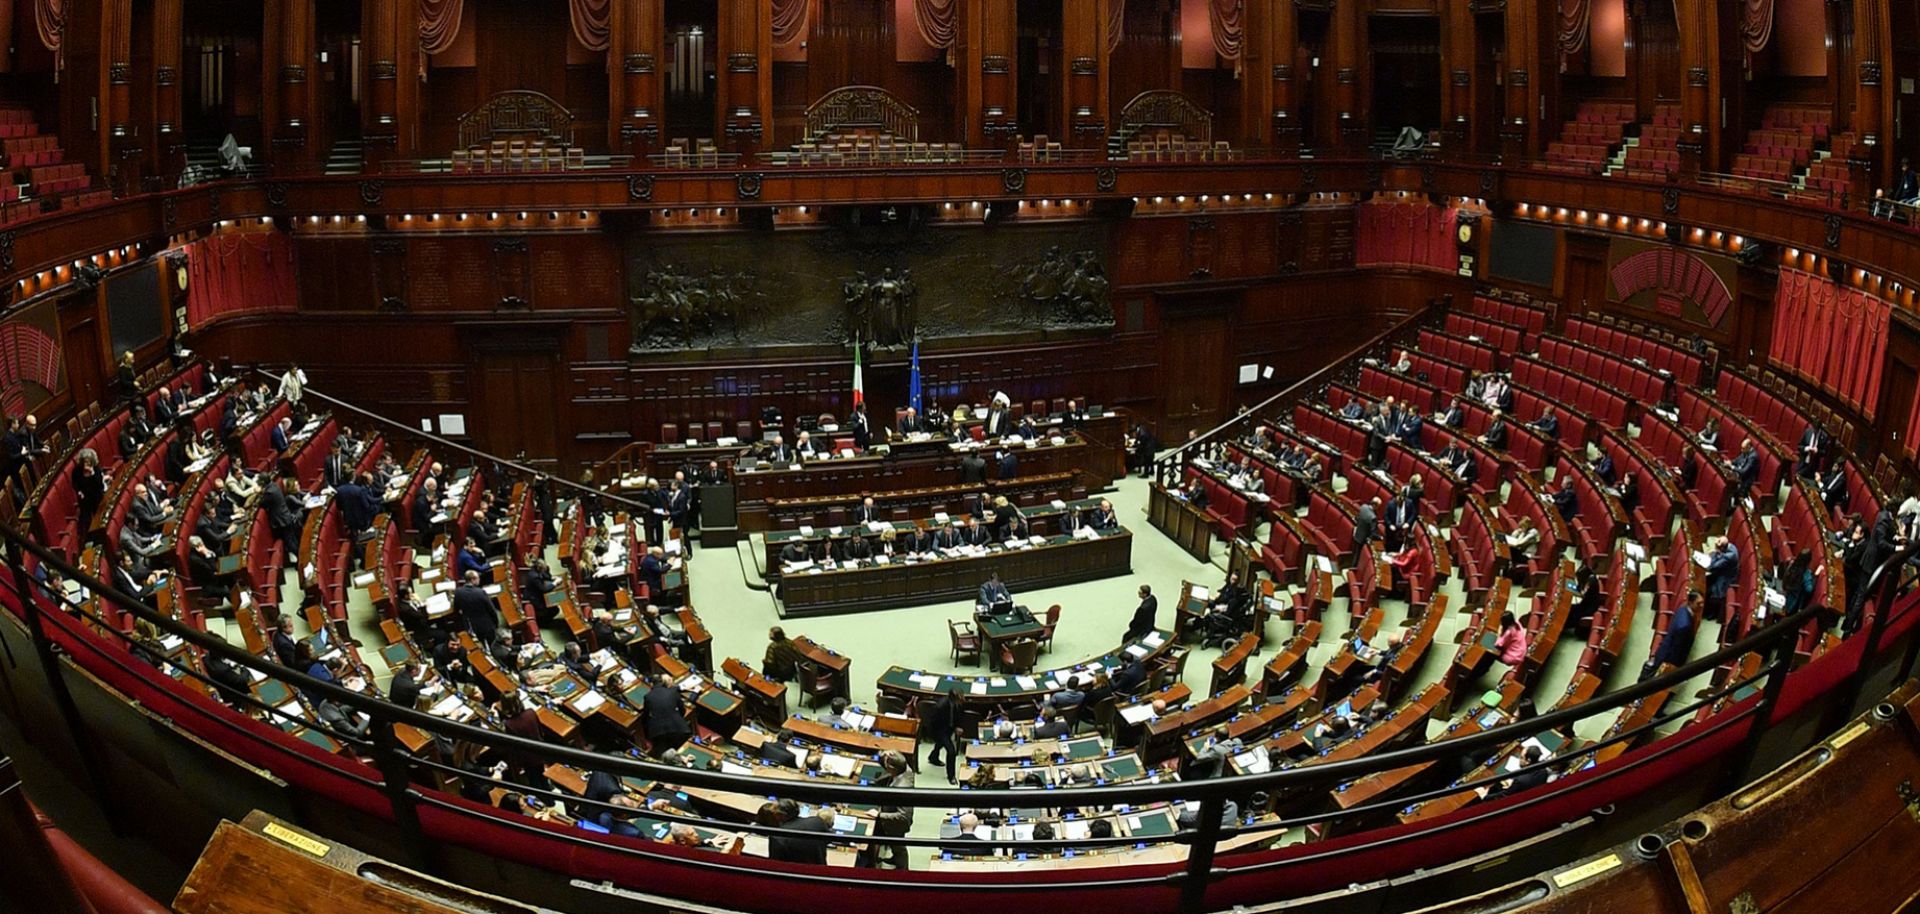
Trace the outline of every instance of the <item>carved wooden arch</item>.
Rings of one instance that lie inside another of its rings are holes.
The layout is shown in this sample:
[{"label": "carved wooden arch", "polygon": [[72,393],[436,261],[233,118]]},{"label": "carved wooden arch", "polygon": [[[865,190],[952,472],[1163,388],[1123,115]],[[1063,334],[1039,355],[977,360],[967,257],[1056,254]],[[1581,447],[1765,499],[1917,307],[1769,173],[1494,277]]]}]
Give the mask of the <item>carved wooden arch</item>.
[{"label": "carved wooden arch", "polygon": [[885,89],[872,86],[845,86],[831,90],[809,105],[805,113],[806,134],[810,140],[847,128],[864,128],[909,141],[918,141],[918,110],[901,101]]},{"label": "carved wooden arch", "polygon": [[458,119],[459,146],[466,148],[483,145],[495,139],[545,137],[571,146],[575,117],[568,109],[550,96],[534,90],[510,90],[497,94]]},{"label": "carved wooden arch", "polygon": [[1120,110],[1119,122],[1122,128],[1136,134],[1142,128],[1164,128],[1175,131],[1192,140],[1211,142],[1213,115],[1180,92],[1173,90],[1148,90],[1137,95]]}]

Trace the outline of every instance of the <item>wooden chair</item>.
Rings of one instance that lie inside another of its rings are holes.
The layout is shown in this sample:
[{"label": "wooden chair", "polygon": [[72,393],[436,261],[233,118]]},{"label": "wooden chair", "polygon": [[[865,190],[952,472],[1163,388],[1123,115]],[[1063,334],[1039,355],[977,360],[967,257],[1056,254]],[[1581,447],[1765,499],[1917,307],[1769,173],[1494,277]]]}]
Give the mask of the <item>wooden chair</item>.
[{"label": "wooden chair", "polygon": [[838,695],[841,690],[836,676],[819,668],[816,663],[801,663],[798,670],[802,705],[808,707],[816,707]]},{"label": "wooden chair", "polygon": [[1061,615],[1062,609],[1061,605],[1055,604],[1048,608],[1042,633],[1036,641],[1046,650],[1050,650],[1052,641]]},{"label": "wooden chair", "polygon": [[964,655],[971,655],[974,663],[980,663],[982,654],[982,641],[979,634],[968,621],[949,620],[950,643],[953,661],[957,664]]},{"label": "wooden chair", "polygon": [[1007,643],[1001,650],[1000,663],[1003,671],[1012,674],[1024,674],[1031,673],[1036,663],[1039,651],[1039,642],[1031,638],[1020,638]]}]

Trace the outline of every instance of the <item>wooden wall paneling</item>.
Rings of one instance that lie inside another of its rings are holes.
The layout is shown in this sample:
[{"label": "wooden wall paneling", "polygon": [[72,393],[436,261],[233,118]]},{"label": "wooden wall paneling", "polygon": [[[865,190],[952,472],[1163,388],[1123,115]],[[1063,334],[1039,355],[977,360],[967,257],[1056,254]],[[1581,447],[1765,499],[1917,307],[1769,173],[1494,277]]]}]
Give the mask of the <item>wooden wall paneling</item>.
[{"label": "wooden wall paneling", "polygon": [[1566,232],[1561,247],[1563,259],[1559,274],[1563,279],[1560,299],[1562,315],[1583,314],[1589,311],[1605,309],[1607,303],[1609,244],[1604,236],[1575,232]]},{"label": "wooden wall paneling", "polygon": [[[1111,60],[1109,86],[1112,105],[1116,110],[1146,90],[1182,89],[1181,42],[1181,4],[1176,0],[1111,0],[1125,5],[1120,40]],[[1250,44],[1255,40],[1254,21],[1263,2],[1253,2],[1246,5],[1247,24],[1246,39]]]}]

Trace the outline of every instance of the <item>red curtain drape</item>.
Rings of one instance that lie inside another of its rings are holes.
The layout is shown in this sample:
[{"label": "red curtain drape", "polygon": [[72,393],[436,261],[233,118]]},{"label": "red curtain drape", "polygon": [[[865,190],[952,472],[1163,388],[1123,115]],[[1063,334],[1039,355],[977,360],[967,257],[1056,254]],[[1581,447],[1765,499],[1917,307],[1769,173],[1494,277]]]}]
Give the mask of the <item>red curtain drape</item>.
[{"label": "red curtain drape", "polygon": [[1121,42],[1123,33],[1126,0],[1108,0],[1108,19],[1107,50],[1109,54],[1115,51]]},{"label": "red curtain drape", "polygon": [[1215,51],[1220,57],[1237,63],[1241,57],[1244,34],[1244,22],[1242,0],[1209,0],[1209,17]]},{"label": "red curtain drape", "polygon": [[813,0],[772,0],[771,30],[773,43],[777,46],[788,47],[805,40],[809,31]]},{"label": "red curtain drape", "polygon": [[1820,276],[1799,271],[1782,271],[1777,287],[1771,353],[1773,361],[1829,391],[1871,416],[1877,405],[1891,309],[1889,302],[1861,290],[1842,287]]},{"label": "red curtain drape", "polygon": [[569,0],[570,20],[574,36],[583,46],[592,51],[606,51],[610,46],[610,20],[612,0]]},{"label": "red curtain drape", "polygon": [[36,29],[43,46],[54,53],[56,70],[60,68],[64,60],[64,34],[66,26],[66,8],[67,0],[33,0]]},{"label": "red curtain drape", "polygon": [[955,41],[958,0],[914,0],[915,19],[920,35],[931,46],[937,48],[950,48]]},{"label": "red curtain drape", "polygon": [[197,327],[213,317],[243,311],[292,311],[295,307],[293,248],[288,238],[277,231],[213,236],[187,245],[189,279],[187,311],[189,327]]},{"label": "red curtain drape", "polygon": [[1362,266],[1381,265],[1436,269],[1451,272],[1456,266],[1453,251],[1453,233],[1458,217],[1457,209],[1428,206],[1385,203],[1366,203],[1358,207],[1355,232],[1356,246],[1355,263]]},{"label": "red curtain drape", "polygon": [[1576,54],[1587,47],[1590,34],[1591,12],[1591,0],[1558,0],[1559,47],[1564,55]]},{"label": "red curtain drape", "polygon": [[1745,49],[1749,54],[1758,53],[1767,46],[1773,29],[1775,0],[1742,0],[1741,6],[1740,29]]},{"label": "red curtain drape", "polygon": [[452,46],[459,33],[465,0],[417,0],[420,48],[428,55],[441,54]]}]

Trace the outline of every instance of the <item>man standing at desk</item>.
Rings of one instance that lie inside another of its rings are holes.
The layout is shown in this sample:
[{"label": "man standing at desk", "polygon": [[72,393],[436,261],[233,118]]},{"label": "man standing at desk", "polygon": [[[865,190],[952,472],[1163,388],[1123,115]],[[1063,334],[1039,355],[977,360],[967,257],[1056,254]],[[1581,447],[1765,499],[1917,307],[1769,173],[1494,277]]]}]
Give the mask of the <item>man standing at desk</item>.
[{"label": "man standing at desk", "polygon": [[996,393],[993,399],[985,419],[983,431],[988,439],[998,439],[1010,433],[1013,426],[1012,418],[1007,408],[1008,402],[1005,393]]},{"label": "man standing at desk", "polygon": [[986,582],[980,585],[977,603],[990,609],[1003,604],[1008,604],[1012,602],[1009,590],[1001,581],[997,572],[992,572]]},{"label": "man standing at desk", "polygon": [[848,421],[849,431],[856,449],[863,451],[867,448],[871,440],[871,429],[864,402],[855,405],[854,410]]},{"label": "man standing at desk", "polygon": [[969,452],[962,457],[960,469],[961,483],[965,485],[978,485],[984,483],[986,479],[986,460],[977,450]]},{"label": "man standing at desk", "polygon": [[686,741],[691,734],[680,692],[669,676],[661,675],[643,698],[643,715],[645,719],[645,730],[652,753],[658,758],[676,749]]},{"label": "man standing at desk", "polygon": [[500,619],[494,603],[481,587],[479,573],[469,570],[463,577],[462,583],[454,589],[452,602],[455,609],[479,642],[484,646],[496,640],[500,624]]},{"label": "man standing at desk", "polygon": [[1141,584],[1138,591],[1140,601],[1122,641],[1130,642],[1147,634],[1155,629],[1155,618],[1157,614],[1157,599],[1151,592],[1150,585]]}]

